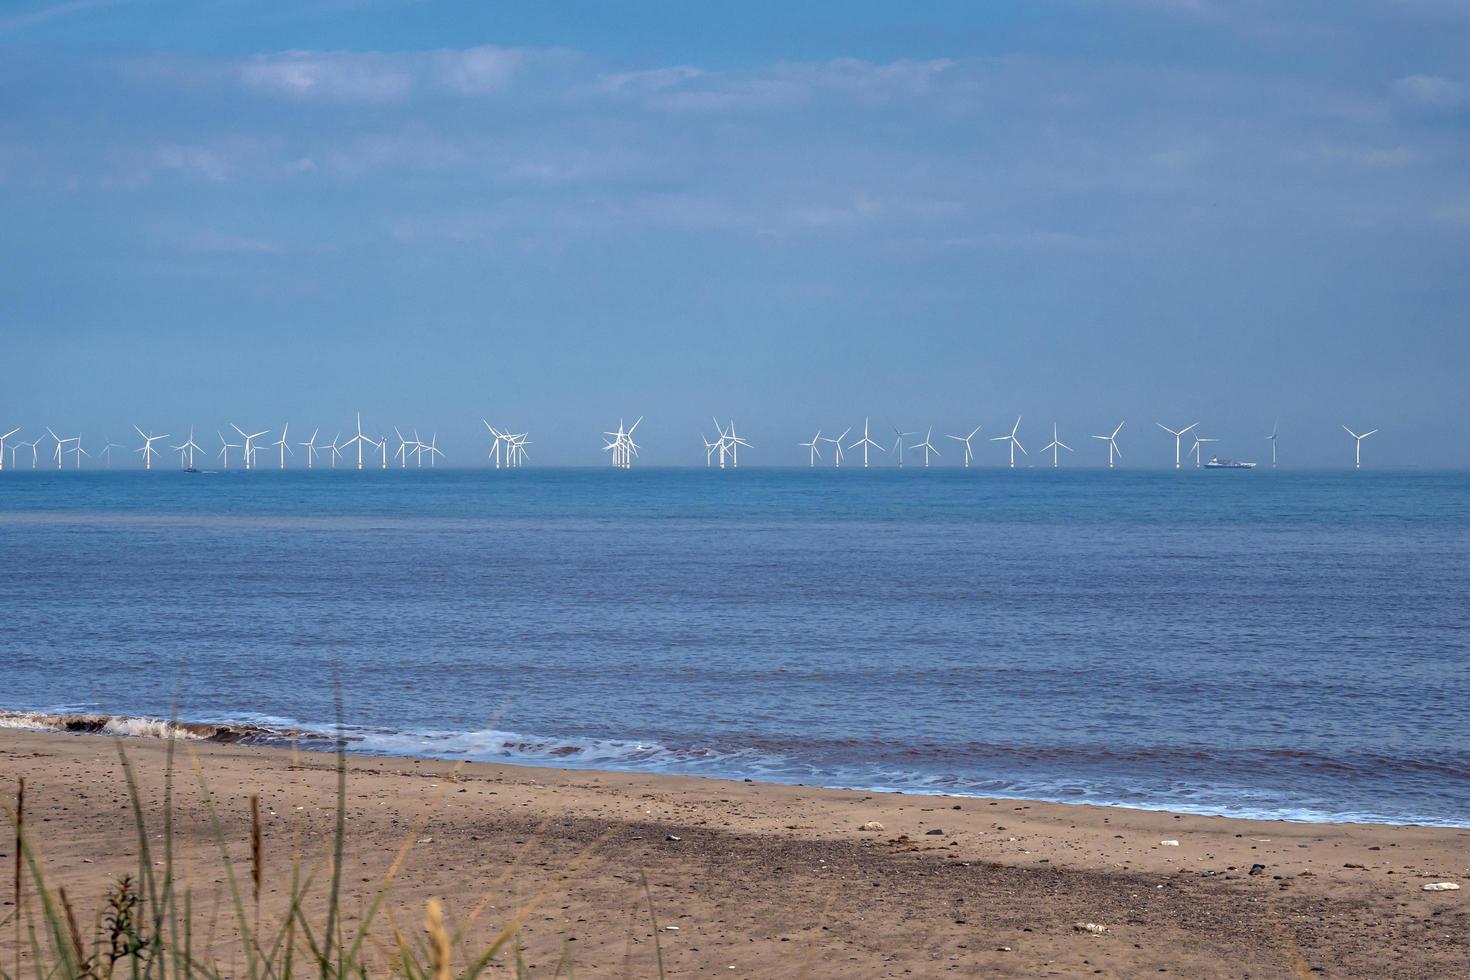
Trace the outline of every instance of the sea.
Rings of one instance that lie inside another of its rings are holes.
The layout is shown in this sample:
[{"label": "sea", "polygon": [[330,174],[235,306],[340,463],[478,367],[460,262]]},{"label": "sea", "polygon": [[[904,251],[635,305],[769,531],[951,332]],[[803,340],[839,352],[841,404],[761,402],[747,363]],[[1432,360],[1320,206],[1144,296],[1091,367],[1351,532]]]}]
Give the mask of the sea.
[{"label": "sea", "polygon": [[1470,826],[1470,474],[1459,472],[1132,471],[1023,469],[545,469],[0,472],[0,725],[329,747],[340,737],[353,752],[681,774],[862,789],[1076,802],[1256,817]]}]

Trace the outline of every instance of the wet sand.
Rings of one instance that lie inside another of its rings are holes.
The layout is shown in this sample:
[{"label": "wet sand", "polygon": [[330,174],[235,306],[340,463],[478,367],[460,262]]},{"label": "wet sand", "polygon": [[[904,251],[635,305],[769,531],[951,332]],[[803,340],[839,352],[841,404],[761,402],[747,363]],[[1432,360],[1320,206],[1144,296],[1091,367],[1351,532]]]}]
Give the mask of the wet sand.
[{"label": "wet sand", "polygon": [[[391,921],[417,936],[427,898],[442,898],[452,924],[486,901],[466,948],[494,936],[521,909],[525,960],[535,976],[551,976],[567,950],[580,977],[656,976],[654,938],[641,877],[646,874],[659,925],[658,940],[670,976],[796,977],[1061,976],[1388,977],[1463,976],[1470,972],[1470,830],[1253,821],[1087,806],[853,792],[682,777],[355,757],[349,759],[344,887],[349,932],[404,841],[413,846],[390,892]],[[178,855],[223,963],[230,963],[233,914],[192,758],[215,797],[233,859],[249,890],[249,795],[261,797],[265,862],[260,921],[277,922],[287,900],[293,843],[323,879],[332,839],[337,776],[332,755],[194,742],[179,750],[175,797]],[[112,879],[136,869],[138,844],[114,739],[102,737],[0,730],[0,797],[10,803],[18,777],[25,777],[27,821],[52,885],[64,885],[86,921]],[[166,742],[125,739],[144,796],[151,834],[161,833]],[[16,956],[10,929],[0,930],[0,966],[11,970]],[[1425,892],[1424,883],[1456,881],[1462,890]],[[13,910],[7,869],[0,920]],[[8,870],[15,845],[0,841]],[[320,887],[307,908],[320,915]]]}]

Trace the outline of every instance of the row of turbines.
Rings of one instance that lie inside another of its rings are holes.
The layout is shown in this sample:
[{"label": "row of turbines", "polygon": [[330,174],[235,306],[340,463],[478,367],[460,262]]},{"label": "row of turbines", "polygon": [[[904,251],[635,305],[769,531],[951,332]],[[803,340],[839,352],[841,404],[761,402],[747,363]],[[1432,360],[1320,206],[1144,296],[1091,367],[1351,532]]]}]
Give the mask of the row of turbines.
[{"label": "row of turbines", "polygon": [[[388,435],[370,436],[363,431],[361,412],[356,415],[355,433],[344,441],[340,430],[330,443],[317,442],[321,429],[314,430],[309,439],[293,444],[303,448],[307,469],[314,468],[318,457],[327,457],[331,469],[355,456],[355,468],[390,468],[390,460],[401,468],[432,466],[444,455],[437,445],[437,433],[425,443],[414,429],[411,438],[393,426],[397,446],[390,456]],[[809,467],[825,462],[823,446],[829,446],[833,465],[841,468],[846,454],[861,450],[862,468],[869,468],[878,454],[888,455],[894,466],[903,467],[907,453],[922,458],[923,468],[942,455],[929,426],[921,441],[913,441],[920,433],[891,426],[895,439],[888,447],[872,438],[871,419],[864,419],[861,437],[849,442],[852,426],[836,436],[826,436],[819,428],[809,441],[796,444],[808,451]],[[279,438],[268,442],[272,429],[250,432],[232,423],[233,437],[217,431],[220,447],[216,456],[229,470],[232,450],[239,450],[235,457],[246,470],[260,468],[261,453],[266,453],[266,463],[285,470],[288,456],[297,455],[289,438],[289,424],[282,426]],[[51,459],[61,470],[70,455],[73,468],[80,468],[82,458],[94,455],[82,446],[80,436],[61,436],[47,426],[44,435],[29,441],[13,439],[22,430],[17,427],[0,435],[0,472],[5,468],[7,441],[11,468],[17,467],[19,451],[29,448],[31,469],[37,468],[40,444],[49,438],[52,443]],[[702,437],[708,467],[738,468],[740,448],[753,449],[753,444],[737,433],[735,422],[714,420],[716,438]],[[529,433],[503,429],[481,419],[492,440],[487,455],[497,469],[522,467],[528,460]],[[1198,422],[1177,429],[1157,422],[1156,426],[1174,438],[1176,471],[1192,455],[1196,469],[1205,465],[1204,447],[1219,440],[1198,433]],[[633,437],[644,418],[640,417],[629,427],[621,419],[616,430],[606,431],[603,449],[614,468],[630,469],[641,449]],[[170,438],[169,433],[151,434],[135,425],[134,430],[144,443],[132,451],[141,455],[144,468],[151,470],[163,453],[154,444]],[[193,426],[184,442],[164,445],[178,454],[180,468],[197,473],[196,456],[206,451],[196,443]],[[1029,455],[1019,436],[1021,420],[1019,415],[1010,431],[989,439],[1006,445],[1009,468],[1015,468],[1018,454]],[[1122,421],[1109,433],[1089,436],[1107,444],[1107,465],[1110,470],[1124,457],[1118,439],[1126,423]],[[984,427],[977,426],[967,434],[948,434],[943,437],[962,446],[962,465],[969,469],[976,458],[973,442]],[[1074,453],[1053,424],[1050,441],[1040,451],[1051,454],[1051,467],[1060,467],[1063,452]],[[1379,429],[1359,433],[1343,425],[1354,444],[1354,468],[1361,468],[1363,442]],[[109,467],[113,450],[127,448],[108,439],[95,455]],[[1265,439],[1270,445],[1272,468],[1276,466],[1279,422]],[[1185,437],[1194,434],[1190,450],[1183,450]]]},{"label": "row of turbines", "polygon": [[[933,444],[933,426],[924,431],[922,442],[904,442],[919,435],[919,431],[903,431],[893,425],[894,441],[889,448],[872,439],[870,419],[865,419],[861,437],[848,444],[851,426],[836,436],[824,436],[820,427],[810,441],[796,444],[808,450],[809,467],[823,463],[822,444],[829,444],[833,466],[841,467],[846,454],[861,449],[863,469],[871,466],[873,452],[889,454],[895,466],[904,467],[905,453],[922,454],[922,466],[929,467],[932,458],[941,457],[941,450]],[[1158,423],[1154,423],[1175,439],[1175,469],[1181,469],[1185,459],[1192,455],[1196,469],[1204,465],[1203,447],[1220,440],[1196,432],[1199,422],[1177,429]],[[1018,450],[1023,457],[1029,455],[1018,435],[1022,417],[1018,416],[1011,430],[989,440],[1006,444],[1009,468],[1015,468]],[[1111,433],[1090,435],[1092,439],[1107,443],[1107,468],[1112,469],[1124,457],[1117,440],[1127,421],[1120,421]],[[731,466],[736,465],[734,427],[731,421],[727,434],[723,429],[716,444],[705,439],[708,466],[715,446],[720,450],[720,466],[724,468],[727,441],[731,448]],[[962,466],[971,467],[975,457],[973,442],[984,426],[977,426],[967,434],[946,434],[945,438],[962,445]],[[1073,448],[1062,440],[1054,422],[1050,441],[1042,448],[1041,453],[1051,453],[1051,467],[1060,468],[1061,452],[1074,452]],[[1361,469],[1361,447],[1364,440],[1378,431],[1374,429],[1360,434],[1344,425],[1344,430],[1354,439],[1354,466]],[[1271,467],[1277,467],[1278,422],[1265,440],[1270,443]],[[1194,432],[1192,447],[1187,452],[1183,450],[1184,437]]]}]

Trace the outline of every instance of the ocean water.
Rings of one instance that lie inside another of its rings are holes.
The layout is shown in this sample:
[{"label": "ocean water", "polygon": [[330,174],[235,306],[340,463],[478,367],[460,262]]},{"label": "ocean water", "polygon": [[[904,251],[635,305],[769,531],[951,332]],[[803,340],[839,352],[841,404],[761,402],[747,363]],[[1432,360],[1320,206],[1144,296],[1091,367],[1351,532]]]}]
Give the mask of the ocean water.
[{"label": "ocean water", "polygon": [[1254,816],[1470,825],[1470,474],[1366,473],[891,470],[596,470],[292,472],[4,472],[0,477],[0,725],[59,725],[63,712],[111,716],[112,730],[141,731],[160,716],[223,724],[262,742],[332,730],[338,679],[352,748],[362,751],[682,773],[838,786],[1092,802]]}]

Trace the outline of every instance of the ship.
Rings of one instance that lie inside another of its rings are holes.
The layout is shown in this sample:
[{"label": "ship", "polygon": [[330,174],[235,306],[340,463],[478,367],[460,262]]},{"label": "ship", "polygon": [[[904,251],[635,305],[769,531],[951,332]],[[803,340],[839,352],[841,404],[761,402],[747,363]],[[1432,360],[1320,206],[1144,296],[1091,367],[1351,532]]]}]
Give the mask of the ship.
[{"label": "ship", "polygon": [[1209,469],[1251,469],[1255,468],[1257,464],[1252,461],[1239,461],[1227,458],[1213,457],[1203,464],[1204,468]]}]

